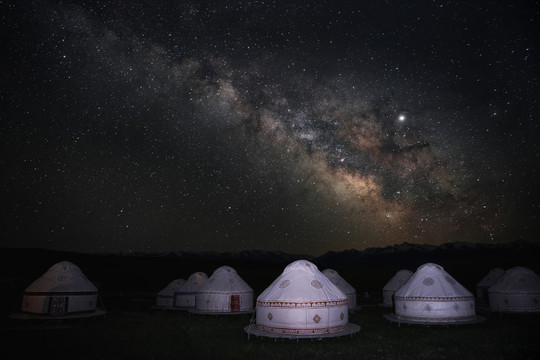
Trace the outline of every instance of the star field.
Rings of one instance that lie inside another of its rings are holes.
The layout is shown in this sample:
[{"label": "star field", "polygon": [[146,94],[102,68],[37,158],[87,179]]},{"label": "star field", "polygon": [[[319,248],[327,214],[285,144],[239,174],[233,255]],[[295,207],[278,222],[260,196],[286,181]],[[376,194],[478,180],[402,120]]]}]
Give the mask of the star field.
[{"label": "star field", "polygon": [[452,241],[499,242],[538,239],[538,148],[539,8],[537,1],[505,3],[485,1],[473,5],[450,1],[433,1],[410,4],[394,1],[377,2],[177,1],[155,3],[10,1],[2,3],[2,157],[3,241],[6,246],[39,247],[81,251],[177,251],[264,249],[313,254],[352,248],[378,247],[405,242],[439,244]]}]

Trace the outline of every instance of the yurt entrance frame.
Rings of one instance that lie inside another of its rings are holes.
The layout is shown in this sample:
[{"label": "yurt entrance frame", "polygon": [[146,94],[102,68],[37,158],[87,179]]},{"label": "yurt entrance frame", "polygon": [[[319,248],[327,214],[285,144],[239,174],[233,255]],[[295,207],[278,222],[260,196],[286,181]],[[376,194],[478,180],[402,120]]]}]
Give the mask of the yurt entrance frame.
[{"label": "yurt entrance frame", "polygon": [[239,312],[241,308],[241,304],[240,295],[238,294],[232,294],[230,297],[230,308],[231,312]]},{"label": "yurt entrance frame", "polygon": [[54,316],[61,316],[66,314],[67,313],[69,298],[68,296],[51,296],[49,299],[48,309],[48,313]]}]

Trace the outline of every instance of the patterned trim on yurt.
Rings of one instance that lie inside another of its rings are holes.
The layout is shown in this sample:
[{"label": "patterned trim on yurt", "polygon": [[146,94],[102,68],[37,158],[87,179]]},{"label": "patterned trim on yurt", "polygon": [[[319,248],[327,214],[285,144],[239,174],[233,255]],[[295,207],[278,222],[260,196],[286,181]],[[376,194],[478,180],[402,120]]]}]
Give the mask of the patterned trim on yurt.
[{"label": "patterned trim on yurt", "polygon": [[256,324],[257,329],[264,331],[285,334],[307,335],[312,334],[316,334],[333,333],[342,331],[347,328],[347,325],[348,324],[334,327],[321,328],[311,329],[299,329],[281,328],[266,326],[267,325]]},{"label": "patterned trim on yurt", "polygon": [[394,295],[394,302],[395,300],[406,301],[421,301],[442,302],[467,301],[475,300],[473,296],[451,297],[421,297],[409,296],[405,297],[399,296]]},{"label": "patterned trim on yurt", "polygon": [[251,294],[254,292],[252,291],[227,291],[223,292],[217,291],[199,291],[197,292],[192,294],[204,294],[223,295],[227,295],[246,294]]},{"label": "patterned trim on yurt", "polygon": [[40,312],[40,313],[22,310],[21,311],[22,314],[27,314],[40,317],[48,317],[52,316],[59,317],[66,315],[85,314],[95,313],[96,309],[83,310],[75,311],[66,311],[62,314],[56,315],[52,315],[49,308],[49,312]]},{"label": "patterned trim on yurt", "polygon": [[396,318],[399,319],[404,319],[416,321],[430,321],[434,322],[445,321],[468,320],[472,320],[477,318],[476,315],[466,316],[444,317],[433,317],[411,316],[405,316],[397,314],[395,314]]},{"label": "patterned trim on yurt", "polygon": [[489,292],[492,294],[503,295],[509,296],[507,295],[514,296],[520,296],[524,295],[529,296],[540,295],[540,292],[538,291],[516,290],[518,291],[506,290],[500,290],[498,291],[493,291]]},{"label": "patterned trim on yurt", "polygon": [[266,307],[276,307],[299,308],[310,308],[329,307],[347,305],[348,303],[348,299],[341,300],[326,301],[312,302],[291,302],[269,301],[265,301],[257,300],[256,305]]}]

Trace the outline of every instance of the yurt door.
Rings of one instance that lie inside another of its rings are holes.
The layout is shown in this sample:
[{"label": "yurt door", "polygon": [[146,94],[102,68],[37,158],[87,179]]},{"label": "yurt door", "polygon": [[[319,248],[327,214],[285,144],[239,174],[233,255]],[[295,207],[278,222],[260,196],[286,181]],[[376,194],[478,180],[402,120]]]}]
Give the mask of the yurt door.
[{"label": "yurt door", "polygon": [[67,309],[68,297],[60,296],[51,296],[49,302],[49,313],[53,316],[60,316],[65,314]]},{"label": "yurt door", "polygon": [[230,300],[231,308],[231,312],[239,312],[240,310],[240,295],[231,295],[231,302]]}]

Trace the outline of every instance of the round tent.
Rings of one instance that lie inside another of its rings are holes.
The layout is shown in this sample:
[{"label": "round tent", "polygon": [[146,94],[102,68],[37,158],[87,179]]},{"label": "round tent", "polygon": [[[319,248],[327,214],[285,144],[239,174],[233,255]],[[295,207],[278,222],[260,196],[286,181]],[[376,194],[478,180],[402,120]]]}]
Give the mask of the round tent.
[{"label": "round tent", "polygon": [[482,304],[488,304],[488,289],[503,275],[505,271],[500,268],[492,268],[488,273],[476,286],[477,294],[477,302]]},{"label": "round tent", "polygon": [[174,296],[177,291],[181,288],[186,281],[183,279],[176,279],[169,283],[165,288],[158,292],[156,299],[156,307],[161,308],[165,308],[167,309],[174,308]]},{"label": "round tent", "polygon": [[174,303],[176,308],[185,309],[195,309],[196,294],[199,289],[205,284],[209,277],[203,272],[195,272],[189,276],[182,287],[175,292],[174,297]]},{"label": "round tent", "polygon": [[401,323],[438,324],[455,324],[476,323],[483,319],[475,315],[475,305],[474,296],[464,287],[451,276],[438,264],[428,263],[420,266],[417,270],[394,294],[394,305],[395,316],[386,318]]},{"label": "round tent", "polygon": [[48,270],[25,289],[23,296],[21,311],[25,314],[59,317],[80,317],[94,315],[99,312],[97,308],[98,295],[98,291],[94,284],[88,280],[79,267],[68,261],[62,261],[52,266]]},{"label": "round tent", "polygon": [[336,271],[332,269],[326,269],[321,272],[334,284],[338,289],[342,291],[342,293],[346,295],[348,300],[348,306],[349,310],[354,310],[357,306],[357,297],[355,288],[351,285]]},{"label": "round tent", "polygon": [[213,273],[197,292],[196,296],[195,309],[190,310],[195,313],[206,314],[231,314],[248,313],[253,311],[253,290],[238,274],[234,269],[228,266],[222,266],[214,271]]},{"label": "round tent", "polygon": [[488,290],[489,304],[492,310],[503,312],[528,313],[531,312],[540,312],[540,278],[535,272],[528,268],[524,267],[514,267],[507,270]]},{"label": "round tent", "polygon": [[256,303],[256,326],[248,325],[244,330],[250,334],[273,337],[319,337],[340,336],[344,334],[351,334],[359,330],[359,325],[348,324],[348,300],[346,295],[324,275],[318,270],[317,266],[306,260],[298,260],[288,265],[277,279],[258,296]]},{"label": "round tent", "polygon": [[413,272],[409,270],[404,269],[397,271],[395,275],[389,280],[383,288],[383,307],[394,307],[393,296],[396,290],[401,286],[412,276]]}]

